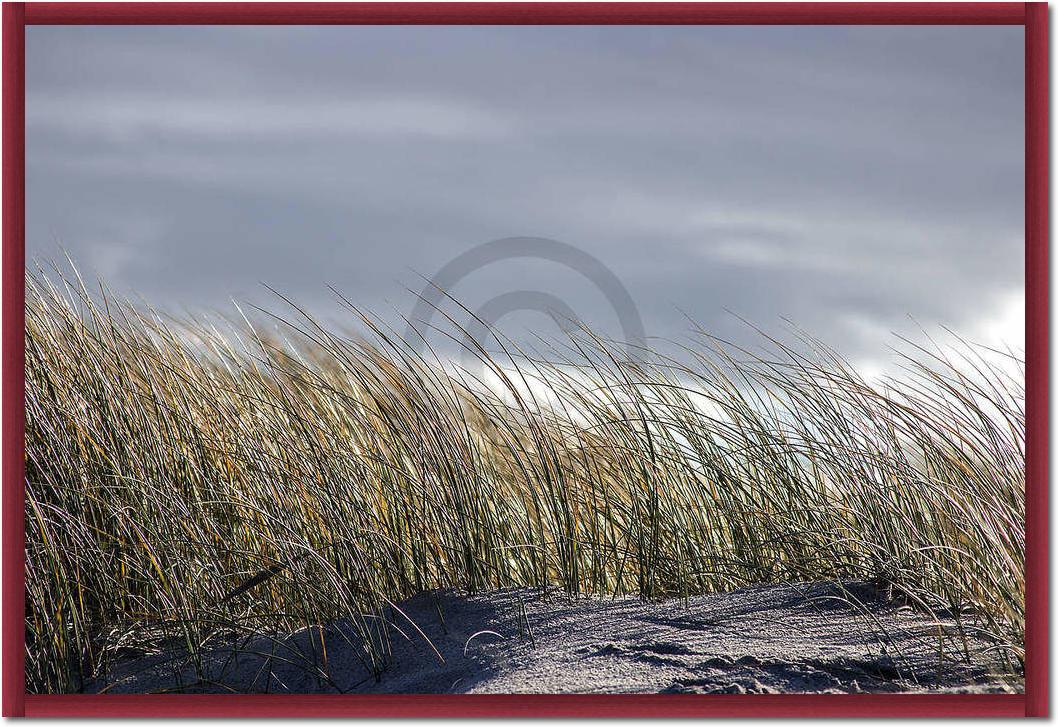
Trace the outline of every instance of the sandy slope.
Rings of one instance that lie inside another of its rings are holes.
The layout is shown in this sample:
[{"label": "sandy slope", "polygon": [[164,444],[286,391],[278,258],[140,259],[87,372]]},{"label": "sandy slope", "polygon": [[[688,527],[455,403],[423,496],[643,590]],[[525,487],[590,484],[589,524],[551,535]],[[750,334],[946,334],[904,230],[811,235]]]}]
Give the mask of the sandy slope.
[{"label": "sandy slope", "polygon": [[[324,628],[326,658],[318,640],[302,632],[280,642],[260,639],[215,651],[197,673],[177,652],[125,661],[109,674],[110,691],[154,691],[176,687],[198,691],[516,692],[736,692],[981,691],[1019,691],[1021,686],[988,676],[990,662],[982,642],[970,642],[968,662],[960,638],[942,635],[945,627],[917,613],[880,601],[868,587],[856,585],[799,584],[756,588],[677,601],[646,603],[634,598],[570,600],[563,595],[522,589],[475,596],[447,592],[420,596],[400,605],[401,610],[422,630],[443,658],[443,662],[406,618],[395,612],[389,628],[394,637],[390,668],[377,679],[361,665],[347,626],[337,623]],[[326,664],[326,676],[307,674],[305,663]],[[845,598],[850,592],[862,603],[854,606]]]}]

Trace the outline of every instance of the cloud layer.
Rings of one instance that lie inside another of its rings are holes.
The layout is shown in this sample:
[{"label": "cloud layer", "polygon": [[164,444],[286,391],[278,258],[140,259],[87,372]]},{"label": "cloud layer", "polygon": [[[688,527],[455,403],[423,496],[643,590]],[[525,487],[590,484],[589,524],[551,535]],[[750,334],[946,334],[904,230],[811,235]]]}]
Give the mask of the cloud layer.
[{"label": "cloud layer", "polygon": [[[730,311],[770,328],[786,317],[856,358],[880,356],[879,331],[944,325],[969,333],[995,329],[1023,290],[1023,42],[1017,27],[223,27],[38,27],[27,28],[27,253],[52,258],[60,247],[116,286],[171,306],[223,307],[231,296],[266,302],[263,281],[325,312],[334,310],[327,284],[396,322],[415,302],[407,292],[458,254],[484,241],[511,236],[545,236],[578,246],[612,269],[635,299],[648,334],[669,337],[685,332],[685,313],[721,336],[747,336]],[[552,262],[520,259],[493,264],[464,279],[454,293],[473,308],[513,290],[543,290],[606,331],[620,330],[605,298],[578,274]],[[511,332],[554,326],[537,312],[503,319]]]}]

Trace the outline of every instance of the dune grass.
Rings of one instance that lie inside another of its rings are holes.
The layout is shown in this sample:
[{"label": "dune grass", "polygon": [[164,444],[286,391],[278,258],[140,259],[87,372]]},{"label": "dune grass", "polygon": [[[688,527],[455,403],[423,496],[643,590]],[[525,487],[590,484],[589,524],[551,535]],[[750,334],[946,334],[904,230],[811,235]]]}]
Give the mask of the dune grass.
[{"label": "dune grass", "polygon": [[[52,273],[27,276],[26,363],[27,688],[33,692],[76,692],[134,646],[178,642],[193,656],[218,639],[315,629],[335,618],[351,619],[365,665],[385,669],[393,602],[437,586],[479,591],[501,587],[557,585],[571,594],[637,593],[647,598],[675,597],[790,580],[870,579],[926,610],[954,613],[967,629],[994,638],[1015,664],[1023,655],[1024,392],[1021,377],[971,345],[953,352],[907,347],[906,372],[893,380],[867,382],[837,354],[803,336],[793,347],[772,340],[756,355],[699,332],[676,356],[649,353],[631,362],[622,349],[583,330],[531,356],[498,339],[500,354],[474,349],[475,366],[462,369],[421,353],[345,302],[364,337],[331,331],[289,304],[289,318],[257,313],[236,325],[174,320]],[[328,680],[326,653],[310,667]],[[465,338],[452,322],[453,341]]]}]

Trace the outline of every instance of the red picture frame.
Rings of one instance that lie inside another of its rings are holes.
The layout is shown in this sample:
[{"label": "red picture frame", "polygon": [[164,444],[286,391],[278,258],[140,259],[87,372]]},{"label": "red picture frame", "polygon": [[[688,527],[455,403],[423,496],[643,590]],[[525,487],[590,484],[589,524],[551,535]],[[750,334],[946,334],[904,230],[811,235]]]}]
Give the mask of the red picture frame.
[{"label": "red picture frame", "polygon": [[[3,9],[2,452],[3,515],[2,716],[271,717],[704,717],[761,716],[1044,717],[1049,712],[1048,529],[1048,152],[1048,8],[1046,3],[805,3],[577,2],[239,3],[229,2],[119,3],[3,3]],[[1025,694],[1014,695],[380,695],[26,695],[24,677],[24,272],[24,174],[25,26],[37,24],[801,24],[995,24],[1025,26],[1026,503]]]}]

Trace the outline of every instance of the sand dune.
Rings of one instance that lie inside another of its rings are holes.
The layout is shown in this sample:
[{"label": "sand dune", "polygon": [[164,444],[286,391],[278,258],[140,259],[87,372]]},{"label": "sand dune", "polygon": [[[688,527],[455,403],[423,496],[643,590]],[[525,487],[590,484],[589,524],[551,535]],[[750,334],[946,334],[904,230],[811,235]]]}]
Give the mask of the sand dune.
[{"label": "sand dune", "polygon": [[936,620],[881,598],[864,584],[794,584],[650,603],[634,598],[570,598],[560,593],[521,589],[471,596],[448,591],[419,596],[399,605],[388,627],[393,637],[389,668],[376,678],[362,664],[349,627],[339,622],[323,628],[324,643],[302,631],[279,642],[260,638],[214,649],[196,669],[177,651],[126,660],[93,687],[115,692],[172,690],[261,692],[536,693],[605,692],[695,692],[710,693],[944,691],[1021,691],[1018,679],[996,677],[995,652],[979,639],[961,640],[950,620]]}]

